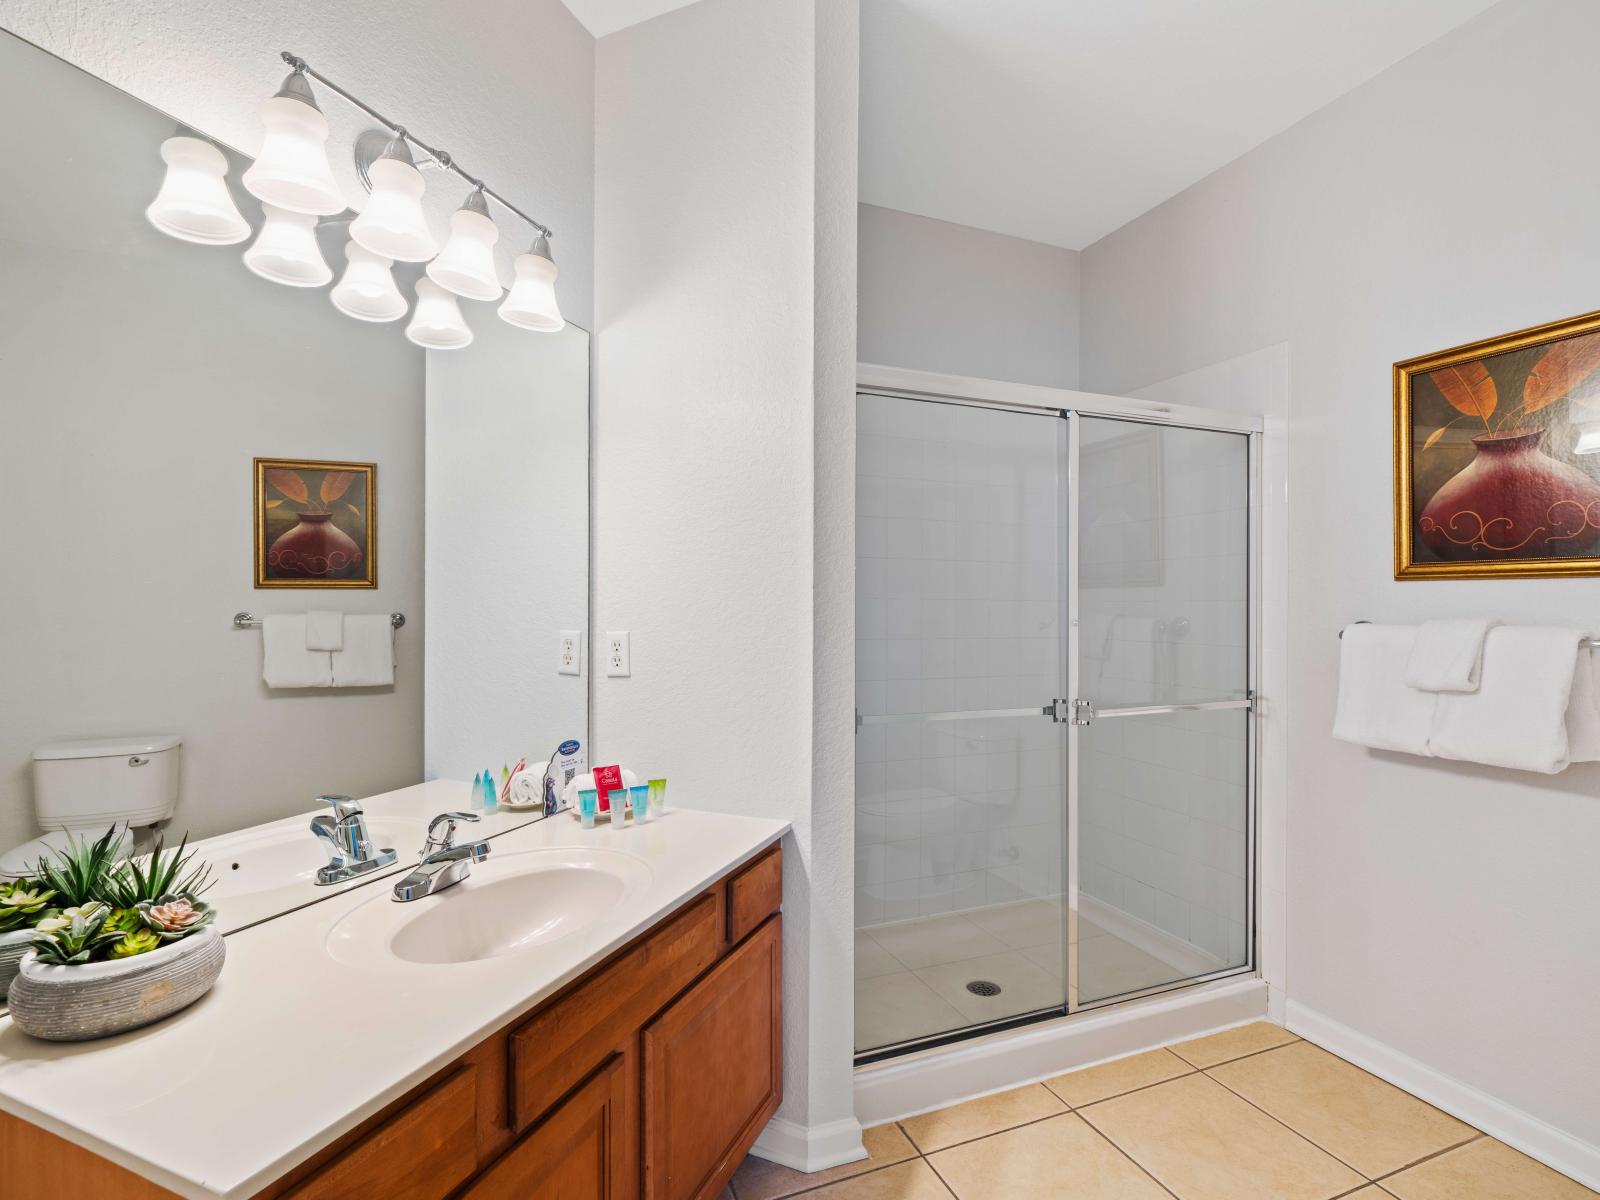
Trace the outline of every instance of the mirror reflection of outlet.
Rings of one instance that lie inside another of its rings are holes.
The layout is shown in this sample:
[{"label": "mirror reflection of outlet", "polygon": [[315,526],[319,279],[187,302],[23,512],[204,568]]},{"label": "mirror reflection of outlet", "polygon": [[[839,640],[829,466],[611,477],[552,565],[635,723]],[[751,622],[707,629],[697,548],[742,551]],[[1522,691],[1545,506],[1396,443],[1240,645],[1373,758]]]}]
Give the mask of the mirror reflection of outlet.
[{"label": "mirror reflection of outlet", "polygon": [[625,631],[606,633],[606,674],[610,677],[625,677],[630,675],[629,633]]},{"label": "mirror reflection of outlet", "polygon": [[581,662],[582,646],[581,631],[571,630],[562,630],[559,636],[559,657],[558,674],[577,676],[581,674]]}]

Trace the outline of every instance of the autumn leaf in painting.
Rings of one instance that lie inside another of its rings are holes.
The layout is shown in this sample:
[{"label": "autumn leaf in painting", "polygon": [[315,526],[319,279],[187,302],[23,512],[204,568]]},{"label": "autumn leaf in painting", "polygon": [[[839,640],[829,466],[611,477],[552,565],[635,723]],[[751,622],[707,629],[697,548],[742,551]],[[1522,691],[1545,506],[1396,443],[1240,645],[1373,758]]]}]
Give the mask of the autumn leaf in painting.
[{"label": "autumn leaf in painting", "polygon": [[328,506],[342,497],[356,478],[356,473],[348,471],[330,471],[324,475],[320,488],[320,498],[324,506]]},{"label": "autumn leaf in painting", "polygon": [[[1534,366],[1524,385],[1523,410],[1530,415],[1567,396],[1600,366],[1600,334],[1568,338],[1551,346]],[[1600,402],[1600,397],[1586,397],[1584,402],[1593,403]]]},{"label": "autumn leaf in painting", "polygon": [[297,471],[273,467],[265,472],[268,483],[290,499],[302,503],[309,503],[309,494],[305,481]]},{"label": "autumn leaf in painting", "polygon": [[1487,369],[1479,359],[1431,372],[1429,376],[1449,404],[1464,415],[1478,418],[1488,427],[1490,417],[1494,414],[1498,400],[1495,384]]},{"label": "autumn leaf in painting", "polygon": [[1425,451],[1430,449],[1439,442],[1448,429],[1448,425],[1437,428],[1433,431],[1424,442],[1422,448]]}]

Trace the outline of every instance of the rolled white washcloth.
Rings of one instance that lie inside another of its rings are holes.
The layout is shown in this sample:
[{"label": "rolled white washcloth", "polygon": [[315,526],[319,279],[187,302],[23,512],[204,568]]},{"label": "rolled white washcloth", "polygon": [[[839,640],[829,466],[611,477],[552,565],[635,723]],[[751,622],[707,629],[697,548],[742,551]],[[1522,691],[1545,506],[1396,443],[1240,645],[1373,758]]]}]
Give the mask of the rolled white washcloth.
[{"label": "rolled white washcloth", "polygon": [[510,802],[517,807],[527,807],[542,806],[543,801],[542,788],[542,772],[530,769],[525,769],[513,776],[510,782]]}]

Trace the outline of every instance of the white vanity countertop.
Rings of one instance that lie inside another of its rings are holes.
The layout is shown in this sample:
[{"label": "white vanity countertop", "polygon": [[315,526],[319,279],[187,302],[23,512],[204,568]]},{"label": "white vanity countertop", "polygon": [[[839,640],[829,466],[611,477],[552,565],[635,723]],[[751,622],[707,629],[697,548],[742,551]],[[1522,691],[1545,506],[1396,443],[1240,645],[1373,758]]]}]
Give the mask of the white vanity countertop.
[{"label": "white vanity countertop", "polygon": [[[50,1043],[32,1039],[0,1017],[0,1107],[190,1198],[248,1197],[567,983],[718,878],[781,838],[790,826],[780,821],[673,808],[661,820],[615,832],[605,825],[586,831],[566,813],[499,835],[487,865],[517,852],[549,848],[601,849],[631,855],[648,866],[649,881],[603,920],[569,936],[481,961],[425,966],[374,954],[366,966],[345,965],[326,950],[333,926],[376,896],[387,904],[393,876],[227,936],[227,963],[213,992],[185,1011],[147,1028],[91,1043]],[[443,905],[475,884],[470,880],[408,906]],[[413,799],[431,815],[437,794]],[[403,791],[422,793],[437,783]]]}]

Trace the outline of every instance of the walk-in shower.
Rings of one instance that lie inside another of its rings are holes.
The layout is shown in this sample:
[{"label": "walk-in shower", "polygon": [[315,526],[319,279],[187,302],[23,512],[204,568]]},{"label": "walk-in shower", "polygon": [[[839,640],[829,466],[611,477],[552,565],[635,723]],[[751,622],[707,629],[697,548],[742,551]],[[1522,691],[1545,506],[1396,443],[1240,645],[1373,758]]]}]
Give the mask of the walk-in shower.
[{"label": "walk-in shower", "polygon": [[1223,416],[1176,424],[1133,404],[1075,393],[1053,393],[1063,404],[973,402],[954,396],[863,389],[858,397],[856,1052],[865,1061],[1015,1024],[1062,1015],[1252,968],[1255,604],[1252,592],[1256,439],[1249,420]]}]

